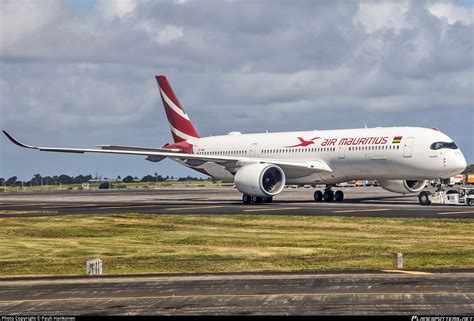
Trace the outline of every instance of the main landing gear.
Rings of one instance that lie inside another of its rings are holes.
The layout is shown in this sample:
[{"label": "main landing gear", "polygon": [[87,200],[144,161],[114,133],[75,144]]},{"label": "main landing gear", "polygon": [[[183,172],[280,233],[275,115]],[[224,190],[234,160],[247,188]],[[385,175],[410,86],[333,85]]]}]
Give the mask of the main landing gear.
[{"label": "main landing gear", "polygon": [[343,201],[344,197],[344,193],[340,190],[336,191],[337,192],[332,191],[331,186],[327,185],[324,191],[324,193],[318,190],[314,192],[314,198],[316,202],[326,201],[327,202],[337,201],[338,202]]},{"label": "main landing gear", "polygon": [[273,199],[272,197],[262,197],[252,196],[244,193],[242,199],[244,204],[259,203],[271,203]]}]

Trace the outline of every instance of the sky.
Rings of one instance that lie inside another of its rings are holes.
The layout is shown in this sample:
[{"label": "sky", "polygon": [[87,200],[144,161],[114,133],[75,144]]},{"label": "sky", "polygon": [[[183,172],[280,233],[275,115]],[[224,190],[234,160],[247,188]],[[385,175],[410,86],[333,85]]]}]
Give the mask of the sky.
[{"label": "sky", "polygon": [[[460,146],[469,163],[474,163],[474,56],[473,3],[469,1],[356,1],[200,0],[0,0],[0,126],[28,144],[44,146],[86,147],[108,144],[159,147],[172,140],[154,76],[165,73],[184,108],[201,136],[225,134],[232,131],[253,132],[400,126],[436,127],[446,133]],[[203,176],[170,160],[152,164],[140,156],[42,153],[17,147],[1,136],[0,141],[0,177],[17,176],[21,179],[30,179],[33,175],[88,174],[112,177],[128,175],[139,176],[157,173],[164,176]]]}]

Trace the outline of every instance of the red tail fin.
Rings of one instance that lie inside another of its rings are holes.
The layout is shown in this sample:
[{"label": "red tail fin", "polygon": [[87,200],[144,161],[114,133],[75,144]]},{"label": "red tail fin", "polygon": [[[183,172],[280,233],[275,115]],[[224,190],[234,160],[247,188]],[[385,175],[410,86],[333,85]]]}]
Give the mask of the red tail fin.
[{"label": "red tail fin", "polygon": [[193,138],[200,138],[188,116],[184,111],[167,80],[166,76],[160,75],[155,77],[159,85],[160,93],[164,107],[175,143],[186,141]]}]

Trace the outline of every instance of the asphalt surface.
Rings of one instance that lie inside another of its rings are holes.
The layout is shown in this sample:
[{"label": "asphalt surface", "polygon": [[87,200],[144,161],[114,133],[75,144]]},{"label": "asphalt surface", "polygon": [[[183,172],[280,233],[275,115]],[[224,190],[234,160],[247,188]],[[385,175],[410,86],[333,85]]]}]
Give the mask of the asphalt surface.
[{"label": "asphalt surface", "polygon": [[178,314],[195,315],[217,315],[221,314],[244,315],[254,314],[303,315],[308,314],[329,315],[372,315],[395,314],[418,315],[474,315],[474,273],[388,273],[332,274],[246,274],[224,275],[124,277],[110,278],[58,278],[23,280],[0,280],[0,315],[118,315],[122,314],[135,315],[174,315]]},{"label": "asphalt surface", "polygon": [[[419,315],[474,315],[474,271],[468,270],[447,272],[419,271],[397,271],[296,274],[289,273],[259,274],[179,275],[82,277],[60,278],[26,278],[0,279],[0,315],[106,315],[129,314],[143,315],[158,314],[185,314],[190,315],[227,314],[336,315],[356,314],[365,315],[396,314]],[[232,188],[191,188],[181,189],[32,192],[0,193],[0,218],[60,215],[98,215],[112,213],[174,214],[318,215],[333,216],[414,217],[449,218],[474,218],[474,208],[463,206],[420,206],[416,196],[398,196],[378,188],[343,188],[346,198],[342,203],[316,203],[312,200],[314,189],[301,188],[287,189],[275,198],[273,203],[246,205],[241,204],[241,194]]]},{"label": "asphalt surface", "polygon": [[30,192],[0,193],[0,217],[23,217],[65,215],[83,215],[117,213],[170,214],[238,214],[259,215],[263,214],[278,215],[339,216],[390,217],[456,218],[474,219],[474,207],[466,206],[422,206],[418,204],[417,195],[402,196],[385,191],[377,187],[365,187],[341,188],[345,194],[345,200],[341,202],[314,202],[313,195],[315,189],[303,188],[287,188],[279,195],[275,197],[273,203],[244,205],[241,201],[241,194],[233,188],[223,188],[154,189],[148,190],[74,191]]}]

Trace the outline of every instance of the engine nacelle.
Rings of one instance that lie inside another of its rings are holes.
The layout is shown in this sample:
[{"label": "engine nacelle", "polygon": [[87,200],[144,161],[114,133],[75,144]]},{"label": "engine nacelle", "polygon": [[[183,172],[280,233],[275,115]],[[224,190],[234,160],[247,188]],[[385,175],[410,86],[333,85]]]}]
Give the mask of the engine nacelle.
[{"label": "engine nacelle", "polygon": [[241,167],[235,175],[234,182],[237,189],[241,192],[248,195],[262,197],[270,197],[279,194],[284,188],[286,179],[283,170],[278,166],[271,164],[259,164],[252,164]]},{"label": "engine nacelle", "polygon": [[427,180],[386,180],[378,182],[380,186],[386,190],[397,193],[405,194],[410,193],[415,193],[419,192],[426,186]]}]

